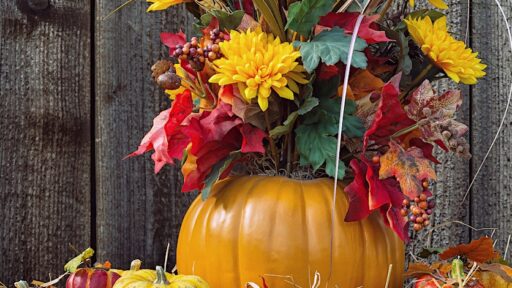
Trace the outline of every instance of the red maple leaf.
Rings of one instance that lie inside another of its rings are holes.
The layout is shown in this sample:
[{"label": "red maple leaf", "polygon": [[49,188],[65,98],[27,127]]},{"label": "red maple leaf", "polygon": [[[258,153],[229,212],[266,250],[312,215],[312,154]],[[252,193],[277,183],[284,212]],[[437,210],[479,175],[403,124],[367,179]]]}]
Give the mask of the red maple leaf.
[{"label": "red maple leaf", "polygon": [[[266,137],[266,133],[262,130],[244,122],[233,113],[230,105],[220,101],[217,107],[211,111],[205,111],[197,117],[191,117],[185,127],[183,127],[183,133],[191,139],[191,147],[189,153],[196,157],[196,168],[188,174],[181,191],[185,192],[202,189],[204,185],[204,181],[208,176],[211,171],[213,166],[230,155],[231,152],[238,151],[242,153],[249,153],[253,152],[264,153],[263,139]],[[229,174],[224,170],[223,176]]]},{"label": "red maple leaf", "polygon": [[370,140],[380,145],[386,144],[390,141],[390,137],[395,133],[416,123],[415,121],[409,118],[401,105],[399,97],[400,93],[399,85],[401,76],[401,74],[397,74],[382,88],[379,105],[372,123],[365,133],[363,147],[366,148]]},{"label": "red maple leaf", "polygon": [[173,53],[176,49],[177,44],[178,45],[182,45],[186,43],[186,35],[181,31],[178,33],[162,32],[160,35],[161,42],[166,46],[169,48],[169,55],[173,55]]},{"label": "red maple leaf", "polygon": [[360,160],[354,159],[349,163],[355,175],[354,181],[347,186],[345,190],[349,197],[349,208],[344,221],[358,221],[365,218],[374,211],[379,211],[383,217],[384,223],[388,226],[404,241],[408,241],[408,229],[406,219],[399,214],[404,196],[400,189],[399,184],[394,178],[383,179],[379,179],[379,164],[375,164],[362,157]]},{"label": "red maple leaf", "polygon": [[162,112],[154,119],[152,129],[147,133],[136,151],[128,155],[127,157],[137,156],[149,151],[154,150],[152,157],[155,163],[155,173],[158,173],[165,164],[173,164],[175,159],[181,159],[183,151],[191,140],[182,133],[182,123],[192,112],[193,106],[191,94],[189,90],[185,90],[182,94],[177,95],[170,108]]},{"label": "red maple leaf", "polygon": [[[320,20],[319,25],[331,28],[335,26],[339,27],[345,30],[345,32],[350,34],[353,32],[359,13],[348,12],[342,13],[337,13],[331,12],[324,16]],[[379,15],[375,15],[371,16],[366,16],[361,23],[358,33],[358,36],[363,39],[369,44],[381,42],[386,42],[391,41],[388,37],[387,39],[385,32],[377,30],[379,26],[374,22],[379,19]]]}]

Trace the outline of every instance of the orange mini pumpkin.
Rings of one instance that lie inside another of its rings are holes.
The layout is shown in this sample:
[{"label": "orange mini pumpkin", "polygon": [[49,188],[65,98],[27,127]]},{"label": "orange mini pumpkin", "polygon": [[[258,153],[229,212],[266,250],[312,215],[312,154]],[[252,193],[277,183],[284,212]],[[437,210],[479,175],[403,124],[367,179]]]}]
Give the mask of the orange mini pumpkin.
[{"label": "orange mini pumpkin", "polygon": [[[333,179],[294,180],[283,177],[257,176],[227,178],[217,183],[212,190],[212,194],[205,202],[198,197],[188,211],[182,224],[177,247],[177,266],[180,273],[198,275],[207,281],[211,287],[224,287],[235,288],[242,287],[247,282],[259,282],[260,277],[264,275],[269,288],[290,287],[287,282],[292,280],[301,287],[308,287],[316,270],[320,273],[324,288],[329,275]],[[402,274],[404,267],[404,244],[375,214],[362,221],[347,223],[344,218],[348,208],[348,199],[340,185],[336,205],[333,258],[334,269],[328,287],[385,287],[389,265],[393,265],[389,287],[402,287]]]},{"label": "orange mini pumpkin", "polygon": [[112,288],[115,282],[121,277],[118,273],[111,271],[107,271],[102,269],[90,268],[80,268],[69,276],[66,282],[66,288]]}]

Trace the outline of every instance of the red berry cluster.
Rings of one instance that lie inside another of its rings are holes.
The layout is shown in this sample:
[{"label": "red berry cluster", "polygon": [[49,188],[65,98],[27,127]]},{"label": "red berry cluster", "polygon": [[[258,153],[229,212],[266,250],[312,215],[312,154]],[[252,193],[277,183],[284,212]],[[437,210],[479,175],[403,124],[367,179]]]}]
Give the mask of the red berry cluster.
[{"label": "red berry cluster", "polygon": [[222,32],[219,31],[219,29],[215,29],[210,32],[210,38],[211,42],[206,45],[201,46],[197,37],[192,37],[190,41],[182,45],[177,45],[172,57],[183,60],[188,60],[192,68],[197,71],[202,71],[204,67],[206,59],[212,61],[222,56],[219,45],[220,42],[225,40],[227,36]]},{"label": "red berry cluster", "polygon": [[[430,216],[433,212],[432,210],[435,206],[435,202],[431,199],[429,200],[427,195],[424,191],[418,196],[411,201],[407,199],[403,199],[402,208],[400,212],[403,217],[409,217],[408,220],[413,223],[413,229],[418,232],[427,226],[430,225]],[[428,187],[428,182],[425,181],[423,184],[425,188]]]}]

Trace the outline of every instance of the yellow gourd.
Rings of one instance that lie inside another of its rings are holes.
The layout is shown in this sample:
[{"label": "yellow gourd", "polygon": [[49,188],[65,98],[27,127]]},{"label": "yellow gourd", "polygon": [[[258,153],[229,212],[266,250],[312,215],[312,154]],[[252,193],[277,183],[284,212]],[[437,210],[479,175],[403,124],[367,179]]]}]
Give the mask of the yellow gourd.
[{"label": "yellow gourd", "polygon": [[161,266],[157,266],[156,270],[144,269],[136,271],[128,271],[131,273],[125,273],[115,284],[113,288],[209,288],[208,284],[198,276],[180,275],[175,275],[165,272]]},{"label": "yellow gourd", "polygon": [[[475,273],[475,277],[486,287],[499,288],[512,288],[512,283],[507,283],[502,277],[497,274],[493,272],[487,271],[483,272],[479,272]],[[508,266],[504,265],[501,265],[501,269],[505,271],[508,276],[512,277],[512,268]]]},{"label": "yellow gourd", "polygon": [[141,264],[142,266],[142,261],[138,259],[136,259],[132,261],[130,266],[130,270],[111,269],[109,270],[115,272],[120,275],[123,276],[123,275],[127,275],[130,273],[140,270]]},{"label": "yellow gourd", "polygon": [[385,287],[389,266],[393,264],[388,287],[402,287],[402,274],[404,267],[404,244],[382,221],[379,215],[373,214],[363,221],[346,223],[344,219],[349,203],[341,185],[338,190],[334,228],[333,259],[333,271],[329,282],[331,222],[333,198],[333,179],[295,180],[283,177],[257,176],[231,177],[221,181],[213,187],[211,196],[203,202],[200,197],[193,202],[182,223],[177,250],[177,267],[180,273],[199,275],[215,288],[238,288],[249,282],[261,283],[260,277],[265,275],[266,282],[270,288],[292,287],[288,281],[292,281],[299,287],[310,287],[310,279],[314,278],[315,270],[321,275],[321,287]]}]

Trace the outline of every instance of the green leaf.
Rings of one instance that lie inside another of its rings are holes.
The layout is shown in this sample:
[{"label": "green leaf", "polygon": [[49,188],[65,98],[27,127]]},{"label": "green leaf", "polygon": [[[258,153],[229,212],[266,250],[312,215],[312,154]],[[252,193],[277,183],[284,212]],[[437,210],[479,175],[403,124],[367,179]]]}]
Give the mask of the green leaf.
[{"label": "green leaf", "polygon": [[[341,98],[336,96],[336,92],[340,82],[340,76],[324,81],[318,81],[313,94],[318,98],[319,104],[312,109],[307,115],[302,123],[295,129],[297,148],[300,155],[300,161],[301,165],[311,165],[316,170],[325,164],[325,170],[328,175],[333,177],[335,174],[338,124],[341,102]],[[347,100],[345,107],[343,131],[348,137],[362,137],[364,133],[364,125],[360,119],[352,115],[356,109],[355,101]],[[345,174],[345,163],[339,162],[338,176],[341,180]]]},{"label": "green leaf", "polygon": [[306,98],[304,102],[298,110],[293,112],[289,114],[287,118],[282,125],[276,127],[272,129],[269,133],[270,137],[275,138],[285,135],[290,133],[299,115],[303,115],[310,111],[319,104],[318,98],[310,97]]},{"label": "green leaf", "polygon": [[237,10],[230,13],[226,12],[222,10],[212,10],[207,13],[202,15],[200,19],[201,26],[204,27],[208,26],[214,17],[219,21],[219,28],[222,30],[232,30],[237,28],[240,24],[245,13],[241,10]]},{"label": "green leaf", "polygon": [[[341,102],[341,98],[336,96],[338,87],[340,83],[340,77],[332,77],[331,79],[324,81],[319,81],[314,92],[315,96],[319,98],[319,104],[308,115],[304,121],[305,124],[311,124],[323,122],[331,124],[331,135],[336,135],[338,131],[338,127]],[[343,132],[349,137],[362,137],[365,131],[365,128],[362,121],[357,117],[353,115],[356,111],[357,106],[355,102],[349,99],[347,99],[345,103],[345,107],[343,123]]]},{"label": "green leaf", "polygon": [[280,9],[278,5],[278,1],[272,0],[254,0],[253,2],[255,6],[259,11],[263,18],[269,26],[273,34],[277,36],[283,41],[286,39],[284,32],[284,25],[282,20],[281,15]]},{"label": "green leaf", "polygon": [[229,166],[234,160],[240,158],[240,154],[239,150],[234,152],[231,152],[229,156],[218,162],[213,166],[211,172],[205,180],[204,184],[205,184],[204,188],[201,191],[201,196],[203,201],[209,197],[211,190],[213,186],[219,179],[222,174]]},{"label": "green leaf", "polygon": [[[325,30],[318,34],[309,42],[294,41],[294,47],[300,47],[300,51],[305,69],[310,73],[320,64],[320,61],[328,65],[333,65],[341,61],[346,64],[352,35],[346,35],[343,29],[336,27],[330,30]],[[366,68],[367,64],[367,59],[363,51],[367,46],[366,42],[358,37],[355,42],[354,50],[352,60],[352,66],[358,68]]]},{"label": "green leaf", "polygon": [[72,273],[76,271],[79,265],[85,261],[86,259],[90,258],[94,255],[94,251],[93,249],[89,247],[80,254],[72,259],[68,262],[65,264],[64,269],[67,273],[68,272]]},{"label": "green leaf", "polygon": [[[332,125],[325,123],[318,123],[310,125],[301,125],[295,130],[296,134],[296,143],[300,156],[300,165],[312,165],[313,169],[316,170],[325,164],[327,174],[334,177],[335,173],[335,167],[337,143],[337,139],[331,135]],[[343,180],[345,173],[345,165],[341,160],[339,164],[338,177]]]},{"label": "green leaf", "polygon": [[303,0],[294,3],[290,5],[288,11],[286,29],[291,29],[304,36],[309,37],[312,29],[319,21],[321,16],[323,16],[330,12],[335,3],[335,0]]}]

